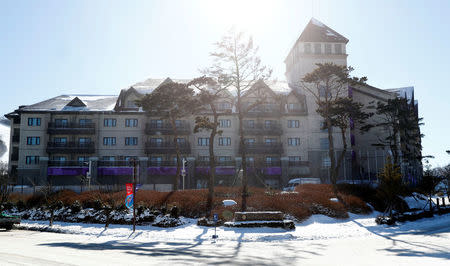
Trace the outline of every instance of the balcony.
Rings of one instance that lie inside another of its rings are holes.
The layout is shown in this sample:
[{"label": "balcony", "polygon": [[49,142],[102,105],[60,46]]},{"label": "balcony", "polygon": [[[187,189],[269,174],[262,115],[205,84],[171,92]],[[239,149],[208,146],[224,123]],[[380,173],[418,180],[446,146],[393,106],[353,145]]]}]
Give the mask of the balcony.
[{"label": "balcony", "polygon": [[18,153],[12,153],[11,156],[11,161],[18,161],[18,157],[19,159]]},{"label": "balcony", "polygon": [[59,123],[49,122],[48,124],[48,128],[47,130],[48,134],[83,134],[90,135],[95,134],[95,124],[93,123],[66,123],[68,124],[63,123]]},{"label": "balcony", "polygon": [[306,108],[288,108],[287,111],[288,114],[299,115],[306,115],[307,113]]},{"label": "balcony", "polygon": [[270,124],[258,123],[259,124],[255,124],[253,127],[244,124],[243,128],[245,136],[246,135],[276,135],[278,136],[282,134],[282,129],[280,125],[278,124]]},{"label": "balcony", "polygon": [[[167,123],[162,124],[148,123],[147,122],[145,129],[145,133],[149,135],[160,135],[158,134],[165,135],[174,135],[174,129],[171,124]],[[180,135],[189,135],[191,132],[190,128],[190,124],[188,122],[182,121],[183,122],[176,126],[177,134]]]},{"label": "balcony", "polygon": [[277,104],[264,104],[255,107],[248,111],[248,116],[267,117],[277,117],[281,116],[280,106]]},{"label": "balcony", "polygon": [[[282,143],[246,143],[244,146],[248,154],[279,154],[283,153],[283,148]],[[239,151],[241,154],[242,148],[244,147],[240,146]]]},{"label": "balcony", "polygon": [[90,154],[95,153],[95,143],[93,142],[88,143],[70,142],[48,142],[47,149],[46,148],[47,153],[53,153],[74,154]]},{"label": "balcony", "polygon": [[128,160],[120,160],[116,161],[108,160],[101,160],[99,161],[98,162],[98,167],[133,167],[133,162]]},{"label": "balcony", "polygon": [[48,163],[48,167],[88,167],[89,163],[89,162],[74,160],[49,160]]},{"label": "balcony", "polygon": [[[233,160],[220,161],[216,159],[215,161],[215,165],[216,167],[227,166],[235,166],[235,161]],[[208,167],[210,166],[210,162],[209,161],[199,160],[200,161],[196,161],[196,166],[201,167]]]},{"label": "balcony", "polygon": [[289,167],[298,167],[309,166],[309,161],[289,161]]},{"label": "balcony", "polygon": [[[175,143],[171,142],[147,142],[145,146],[145,152],[148,154],[175,154],[176,150]],[[183,154],[188,154],[192,151],[191,150],[189,142],[185,142],[187,143],[179,143],[180,151]]]}]

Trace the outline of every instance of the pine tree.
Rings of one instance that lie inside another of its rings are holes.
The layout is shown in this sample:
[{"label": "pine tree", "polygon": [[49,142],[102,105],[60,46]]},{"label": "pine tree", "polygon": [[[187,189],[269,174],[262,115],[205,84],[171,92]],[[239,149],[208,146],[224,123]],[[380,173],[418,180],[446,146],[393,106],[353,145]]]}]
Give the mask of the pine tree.
[{"label": "pine tree", "polygon": [[392,212],[399,201],[399,196],[404,190],[404,186],[402,182],[402,178],[399,167],[391,162],[391,158],[388,157],[385,165],[382,172],[379,175],[379,185],[377,191],[378,194],[384,199],[386,204],[386,208],[385,213],[389,213],[389,216],[392,217]]}]

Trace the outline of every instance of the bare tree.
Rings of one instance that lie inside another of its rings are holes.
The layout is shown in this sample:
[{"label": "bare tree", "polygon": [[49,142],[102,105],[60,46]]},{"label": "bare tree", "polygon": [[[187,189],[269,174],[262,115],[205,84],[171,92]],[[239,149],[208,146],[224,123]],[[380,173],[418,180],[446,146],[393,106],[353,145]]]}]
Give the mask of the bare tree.
[{"label": "bare tree", "polygon": [[202,72],[207,75],[216,79],[222,88],[234,90],[237,98],[236,105],[238,114],[240,143],[241,147],[242,168],[243,172],[242,183],[242,203],[241,208],[244,212],[247,208],[248,186],[248,182],[246,160],[246,152],[244,139],[243,120],[249,110],[264,102],[264,99],[260,99],[249,105],[243,105],[243,97],[253,86],[259,80],[265,80],[269,78],[272,71],[261,63],[261,58],[257,55],[258,47],[254,46],[252,37],[247,37],[244,33],[236,31],[232,28],[219,42],[215,43],[215,51],[210,54],[213,59],[213,65]]},{"label": "bare tree", "polygon": [[7,166],[4,162],[0,162],[0,214],[2,210],[3,212],[3,204],[6,203],[9,199],[10,192],[9,182],[9,178]]}]

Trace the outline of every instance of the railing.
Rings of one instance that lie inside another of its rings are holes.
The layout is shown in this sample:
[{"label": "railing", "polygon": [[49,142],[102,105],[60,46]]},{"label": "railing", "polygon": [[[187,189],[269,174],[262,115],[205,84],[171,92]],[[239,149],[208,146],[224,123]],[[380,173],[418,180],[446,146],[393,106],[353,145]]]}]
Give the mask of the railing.
[{"label": "railing", "polygon": [[287,112],[290,114],[307,114],[306,108],[289,108],[288,107]]},{"label": "railing", "polygon": [[[147,123],[145,129],[145,133],[149,135],[154,135],[158,134],[167,135],[173,135],[174,133],[174,129],[171,124],[167,123],[159,124],[151,123]],[[178,135],[189,135],[191,132],[190,128],[190,124],[188,122],[182,121],[181,124],[180,124],[176,126],[176,130]]]},{"label": "railing", "polygon": [[248,115],[252,116],[260,116],[273,117],[280,116],[281,114],[280,107],[277,103],[277,105],[269,105],[271,106],[263,105],[257,106],[248,111]]},{"label": "railing", "polygon": [[[220,161],[216,159],[215,162],[215,166],[235,166],[235,162],[234,160],[226,161]],[[209,167],[209,161],[205,161],[199,160],[200,161],[196,161],[196,166],[205,167]]]},{"label": "railing", "polygon": [[258,123],[253,125],[253,127],[244,124],[243,128],[244,132],[244,134],[249,135],[281,135],[282,133],[282,129],[280,125],[281,124],[275,123],[277,124],[270,124],[270,125],[262,123]]},{"label": "railing", "polygon": [[18,155],[17,153],[13,153],[12,155],[11,153],[11,161],[18,161],[19,156]]},{"label": "railing", "polygon": [[93,142],[86,143],[72,142],[48,142],[47,147],[47,153],[94,153],[95,151],[95,143]]},{"label": "railing", "polygon": [[113,160],[115,161],[107,160],[99,160],[98,163],[98,167],[106,167],[104,166],[111,167],[132,167],[133,165],[131,161],[125,160]]},{"label": "railing", "polygon": [[149,160],[148,165],[150,167],[168,166],[176,166],[177,164],[177,162],[173,160],[165,161]]},{"label": "railing", "polygon": [[240,145],[239,151],[241,154],[242,150],[242,149],[245,148],[247,153],[251,154],[264,153],[275,154],[279,154],[283,152],[283,148],[282,143],[276,143],[248,143],[244,144],[244,147]]},{"label": "railing", "polygon": [[[176,148],[175,143],[171,142],[147,142],[145,146],[145,152],[148,154],[152,153],[153,154],[172,154],[176,153]],[[191,152],[191,148],[189,142],[184,142],[186,143],[179,143],[180,152],[184,154],[188,154]]]},{"label": "railing", "polygon": [[69,160],[49,160],[48,162],[48,166],[51,167],[66,167],[70,166],[81,167],[88,167],[89,163],[88,161]]},{"label": "railing", "polygon": [[48,128],[47,130],[48,134],[95,134],[95,124],[93,123],[61,123],[49,122],[48,124]]},{"label": "railing", "polygon": [[289,161],[289,167],[294,167],[309,166],[309,161]]}]

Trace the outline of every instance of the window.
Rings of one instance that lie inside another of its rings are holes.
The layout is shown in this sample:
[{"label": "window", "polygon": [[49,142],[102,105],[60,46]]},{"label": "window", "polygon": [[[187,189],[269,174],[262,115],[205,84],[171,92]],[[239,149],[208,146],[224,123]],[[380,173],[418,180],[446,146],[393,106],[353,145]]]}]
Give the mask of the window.
[{"label": "window", "polygon": [[130,100],[126,102],[126,107],[129,108],[136,108],[137,106],[136,107],[136,102],[134,100]]},{"label": "window", "polygon": [[184,146],[186,146],[186,139],[184,138],[177,138],[176,140],[179,145],[183,147]]},{"label": "window", "polygon": [[133,145],[131,146],[136,146],[138,142],[138,138],[136,137],[125,137],[125,145],[128,146]]},{"label": "window", "polygon": [[332,97],[331,96],[331,91],[324,86],[320,86],[319,89],[319,97],[325,97],[328,92],[328,98]]},{"label": "window", "polygon": [[78,156],[78,158],[77,158],[79,163],[89,162],[87,161],[89,161],[89,157],[87,156]]},{"label": "window", "polygon": [[231,104],[227,102],[220,102],[219,104],[218,102],[218,106],[217,104],[219,110],[226,110],[231,109]]},{"label": "window", "polygon": [[274,127],[276,122],[275,120],[265,120],[265,121],[264,125],[266,129],[269,129]]},{"label": "window", "polygon": [[219,119],[219,128],[230,128],[231,126],[231,120],[229,119]]},{"label": "window", "polygon": [[314,53],[316,54],[320,54],[322,53],[321,44],[322,43],[315,43],[314,46]]},{"label": "window", "polygon": [[342,47],[342,45],[340,44],[336,44],[334,45],[335,53],[338,54],[343,54]]},{"label": "window", "polygon": [[108,146],[116,145],[116,137],[104,137],[103,140],[103,145]]},{"label": "window", "polygon": [[231,144],[231,137],[219,137],[219,146],[230,146]]},{"label": "window", "polygon": [[255,143],[255,139],[253,138],[245,138],[244,141],[245,144],[254,144]]},{"label": "window", "polygon": [[136,160],[136,162],[138,158],[136,157],[138,156],[122,156],[122,159],[125,161]]},{"label": "window", "polygon": [[325,54],[331,54],[331,51],[332,45],[328,43],[326,43],[325,46]]},{"label": "window", "polygon": [[322,121],[321,123],[320,121],[320,130],[321,132],[326,133],[328,132],[328,128],[327,127],[326,122]]},{"label": "window", "polygon": [[153,145],[151,146],[160,147],[162,146],[162,138],[151,138],[150,143]]},{"label": "window", "polygon": [[209,162],[209,156],[199,156],[199,161],[208,162]]},{"label": "window", "polygon": [[57,119],[53,120],[55,121],[55,126],[58,127],[68,127],[68,119]]},{"label": "window", "polygon": [[288,138],[288,146],[300,146],[300,138]]},{"label": "window", "polygon": [[90,138],[82,137],[84,138],[79,138],[78,143],[81,145],[88,145],[91,141],[91,139]]},{"label": "window", "polygon": [[40,137],[27,137],[27,145],[40,145]]},{"label": "window", "polygon": [[218,161],[221,162],[227,162],[231,161],[231,156],[218,156]]},{"label": "window", "polygon": [[292,112],[293,111],[299,111],[303,108],[301,108],[301,104],[299,103],[288,103],[287,108],[288,106],[288,111]]},{"label": "window", "polygon": [[244,126],[248,128],[254,128],[255,126],[254,120],[244,120]]},{"label": "window", "polygon": [[26,164],[39,164],[39,156],[26,156]]},{"label": "window", "polygon": [[311,52],[311,44],[309,43],[305,43],[304,46],[304,53],[309,54],[311,54],[312,50]]},{"label": "window", "polygon": [[177,128],[181,128],[182,126],[182,121],[180,120],[175,120],[175,127]]},{"label": "window", "polygon": [[109,118],[105,118],[104,121],[104,127],[116,127],[116,119]]},{"label": "window", "polygon": [[115,161],[115,157],[113,156],[103,156],[102,159],[104,161]]},{"label": "window", "polygon": [[209,138],[198,138],[198,146],[209,146]]},{"label": "window", "polygon": [[321,138],[320,141],[320,149],[323,150],[328,150],[329,148],[329,143],[328,138]]},{"label": "window", "polygon": [[151,120],[150,123],[152,128],[162,128],[163,122],[162,120]]},{"label": "window", "polygon": [[67,143],[67,138],[65,137],[54,137],[53,140],[54,143],[57,143],[62,145]]},{"label": "window", "polygon": [[300,161],[300,156],[289,156],[289,162],[295,162]]},{"label": "window", "polygon": [[41,118],[28,118],[28,126],[40,126],[41,124]]},{"label": "window", "polygon": [[80,126],[84,126],[92,124],[92,120],[90,119],[79,119],[79,122]]},{"label": "window", "polygon": [[154,165],[161,165],[162,163],[162,157],[160,156],[152,156],[150,160],[151,160],[151,164]]},{"label": "window", "polygon": [[299,128],[299,120],[288,120],[288,128]]},{"label": "window", "polygon": [[62,162],[66,161],[66,157],[64,156],[54,156],[53,155],[52,160]]},{"label": "window", "polygon": [[265,141],[265,143],[271,145],[271,144],[275,144],[277,141],[277,139],[273,138],[266,138]]},{"label": "window", "polygon": [[266,164],[270,164],[268,165],[273,164],[278,162],[281,160],[277,157],[268,156],[264,159],[266,159]]},{"label": "window", "polygon": [[125,119],[125,127],[137,127],[138,125],[138,119]]}]

